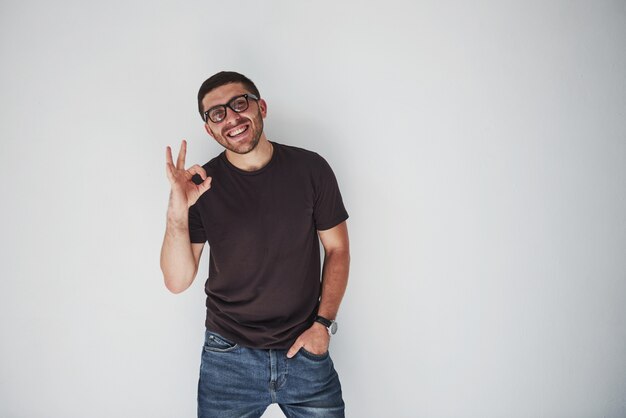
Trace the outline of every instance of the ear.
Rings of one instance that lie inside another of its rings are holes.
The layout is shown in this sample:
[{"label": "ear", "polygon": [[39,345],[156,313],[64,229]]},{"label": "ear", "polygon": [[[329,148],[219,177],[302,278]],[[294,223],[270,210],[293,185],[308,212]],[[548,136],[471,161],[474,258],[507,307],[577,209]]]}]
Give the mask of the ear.
[{"label": "ear", "polygon": [[215,136],[208,124],[209,123],[205,123],[205,126],[204,124],[205,129],[210,136],[215,139]]},{"label": "ear", "polygon": [[261,112],[262,118],[265,118],[267,114],[267,104],[264,99],[259,99],[258,102],[259,107]]}]

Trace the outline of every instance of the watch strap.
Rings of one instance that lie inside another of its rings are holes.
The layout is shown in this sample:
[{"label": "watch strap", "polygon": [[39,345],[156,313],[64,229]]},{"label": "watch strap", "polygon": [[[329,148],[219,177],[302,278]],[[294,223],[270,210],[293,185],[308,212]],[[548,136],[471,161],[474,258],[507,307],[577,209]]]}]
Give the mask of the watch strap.
[{"label": "watch strap", "polygon": [[330,328],[333,322],[333,321],[330,320],[321,316],[317,315],[314,320],[316,322],[318,322],[325,326],[326,328]]}]

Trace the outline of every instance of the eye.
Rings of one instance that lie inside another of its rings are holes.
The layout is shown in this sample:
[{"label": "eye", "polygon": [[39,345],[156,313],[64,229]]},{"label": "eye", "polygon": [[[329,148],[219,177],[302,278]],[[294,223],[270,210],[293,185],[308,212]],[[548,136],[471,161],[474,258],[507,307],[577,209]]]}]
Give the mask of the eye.
[{"label": "eye", "polygon": [[209,110],[208,114],[209,118],[213,121],[218,121],[222,120],[225,116],[225,109],[222,107],[217,107]]},{"label": "eye", "polygon": [[247,100],[245,97],[241,96],[234,99],[230,104],[231,108],[238,112],[244,111],[247,107]]}]

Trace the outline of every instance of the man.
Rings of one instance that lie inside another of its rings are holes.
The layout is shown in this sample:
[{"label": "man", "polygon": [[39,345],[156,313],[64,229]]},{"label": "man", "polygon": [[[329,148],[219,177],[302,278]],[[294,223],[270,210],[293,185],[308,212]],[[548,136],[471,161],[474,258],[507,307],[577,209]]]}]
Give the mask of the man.
[{"label": "man", "polygon": [[[267,105],[252,81],[236,72],[219,72],[205,81],[198,92],[198,107],[208,134],[224,147],[225,151],[202,167],[195,165],[185,170],[186,142],[182,142],[175,165],[169,146],[166,150],[166,172],[171,185],[166,231],[161,254],[161,267],[166,287],[174,293],[182,292],[190,286],[196,274],[205,242],[210,246],[209,275],[205,285],[207,315],[198,391],[198,417],[259,417],[270,403],[278,403],[287,417],[344,417],[344,407],[340,383],[328,351],[330,336],[337,328],[335,320],[347,283],[349,266],[348,218],[334,174],[325,160],[316,153],[268,141],[263,130],[263,120],[267,114]],[[320,282],[320,240],[325,254]]]}]

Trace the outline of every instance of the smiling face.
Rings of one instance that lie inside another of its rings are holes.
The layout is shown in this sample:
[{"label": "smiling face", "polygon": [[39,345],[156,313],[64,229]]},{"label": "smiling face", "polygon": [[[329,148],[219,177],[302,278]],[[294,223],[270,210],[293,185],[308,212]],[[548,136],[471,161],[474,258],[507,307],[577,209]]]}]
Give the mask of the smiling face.
[{"label": "smiling face", "polygon": [[[237,154],[246,154],[255,149],[263,135],[263,120],[267,114],[266,102],[262,99],[256,100],[248,98],[248,108],[240,113],[233,111],[230,107],[226,106],[226,117],[219,124],[208,120],[205,125],[207,132],[219,143],[227,149]],[[231,83],[216,88],[205,95],[201,103],[205,111],[215,106],[229,103],[233,98],[250,92],[240,83]]]}]

